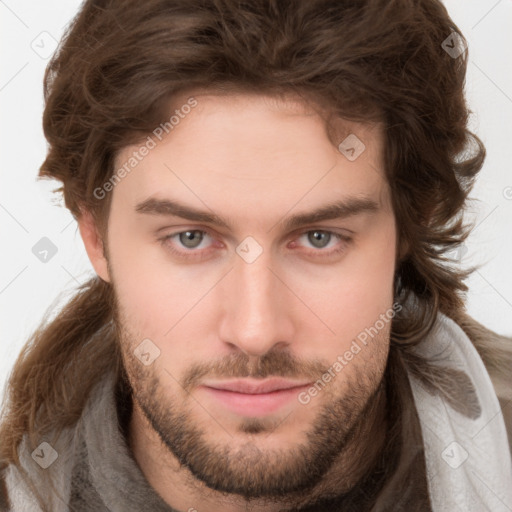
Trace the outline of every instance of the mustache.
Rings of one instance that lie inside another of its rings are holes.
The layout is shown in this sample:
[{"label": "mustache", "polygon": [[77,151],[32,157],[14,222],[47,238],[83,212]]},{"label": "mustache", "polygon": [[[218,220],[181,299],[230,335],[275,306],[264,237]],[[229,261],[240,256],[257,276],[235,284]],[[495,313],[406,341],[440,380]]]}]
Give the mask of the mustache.
[{"label": "mustache", "polygon": [[[227,355],[221,359],[213,362],[192,364],[185,372],[181,384],[182,388],[187,392],[198,386],[205,377],[212,378],[249,378],[262,379],[270,377],[274,377],[315,380],[322,377],[332,365],[318,359],[307,360],[293,355],[288,351],[274,348],[267,353],[260,357],[256,356],[249,356],[242,352]],[[116,299],[113,305],[113,324],[119,344],[122,337],[123,330],[119,315],[119,305]]]},{"label": "mustache", "polygon": [[248,378],[287,377],[291,378],[316,380],[329,369],[329,365],[317,359],[308,361],[281,350],[270,352],[260,357],[252,356],[242,353],[232,354],[215,362],[194,364],[187,370],[181,383],[186,392],[198,385],[205,377],[214,378]]}]

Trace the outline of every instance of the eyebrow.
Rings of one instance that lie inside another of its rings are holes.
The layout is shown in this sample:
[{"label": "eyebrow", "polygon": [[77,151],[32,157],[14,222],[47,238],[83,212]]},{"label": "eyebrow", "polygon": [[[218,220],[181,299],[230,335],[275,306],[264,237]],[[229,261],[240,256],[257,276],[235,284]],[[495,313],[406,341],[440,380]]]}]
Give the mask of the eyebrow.
[{"label": "eyebrow", "polygon": [[[285,230],[292,230],[304,225],[327,220],[339,219],[362,214],[375,214],[379,209],[379,204],[370,198],[354,196],[330,203],[312,211],[294,215],[280,222]],[[149,198],[136,205],[135,211],[141,214],[173,216],[193,221],[213,224],[227,229],[231,229],[229,221],[212,212],[202,211],[169,199]]]}]

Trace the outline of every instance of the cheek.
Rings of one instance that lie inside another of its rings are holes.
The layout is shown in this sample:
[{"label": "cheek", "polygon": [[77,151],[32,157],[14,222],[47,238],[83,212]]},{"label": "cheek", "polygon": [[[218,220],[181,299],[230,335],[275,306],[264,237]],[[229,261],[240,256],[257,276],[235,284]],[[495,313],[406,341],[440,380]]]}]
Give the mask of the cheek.
[{"label": "cheek", "polygon": [[158,241],[148,241],[134,235],[126,224],[119,222],[115,223],[113,218],[110,242],[110,257],[114,283],[119,300],[123,307],[127,321],[132,325],[137,325],[140,330],[149,329],[151,333],[163,334],[189,310],[211,286],[212,278],[203,270],[189,266],[185,272],[173,263],[165,249]]},{"label": "cheek", "polygon": [[392,306],[393,298],[393,286],[396,254],[395,245],[395,232],[393,226],[385,226],[368,241],[360,252],[360,256],[356,258],[344,277],[346,293],[342,299],[350,316],[360,328],[367,327],[373,324],[378,317]]},{"label": "cheek", "polygon": [[385,313],[392,314],[394,273],[395,269],[395,231],[392,221],[377,226],[356,246],[352,247],[344,260],[337,266],[326,268],[301,278],[300,296],[306,298],[305,302],[310,306],[330,329],[331,333],[324,331],[340,349],[340,340],[350,346],[350,341],[362,331],[372,326]]}]

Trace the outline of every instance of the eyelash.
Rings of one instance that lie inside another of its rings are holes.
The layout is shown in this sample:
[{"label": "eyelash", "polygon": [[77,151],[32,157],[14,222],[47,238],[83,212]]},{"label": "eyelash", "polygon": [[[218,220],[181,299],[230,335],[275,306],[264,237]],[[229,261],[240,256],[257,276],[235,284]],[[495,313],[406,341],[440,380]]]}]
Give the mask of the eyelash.
[{"label": "eyelash", "polygon": [[[208,249],[202,251],[194,249],[184,250],[182,251],[177,249],[171,244],[166,242],[179,235],[188,231],[198,231],[207,235],[214,239],[213,235],[208,231],[204,229],[186,229],[181,231],[175,232],[158,239],[165,248],[173,254],[186,259],[197,259],[202,260],[208,257],[209,253]],[[317,231],[332,235],[337,238],[342,242],[341,247],[329,250],[321,249],[311,251],[318,254],[308,254],[315,258],[319,258],[332,257],[346,250],[346,246],[352,242],[352,238],[333,231],[315,228],[317,229],[309,229],[298,234],[298,238],[309,233]]]}]

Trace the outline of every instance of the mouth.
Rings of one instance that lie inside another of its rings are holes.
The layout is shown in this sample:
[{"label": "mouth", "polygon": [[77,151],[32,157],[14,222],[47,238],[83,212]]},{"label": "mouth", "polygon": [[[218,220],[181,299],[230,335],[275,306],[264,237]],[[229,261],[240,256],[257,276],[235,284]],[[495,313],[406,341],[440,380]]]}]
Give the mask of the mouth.
[{"label": "mouth", "polygon": [[240,379],[225,381],[206,381],[200,388],[218,404],[236,414],[247,417],[255,417],[264,416],[276,412],[297,398],[299,393],[311,385],[311,382],[299,381],[277,378],[272,378],[264,381],[252,379]]}]

